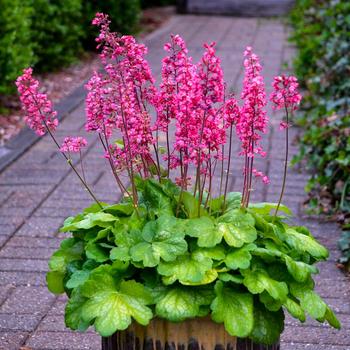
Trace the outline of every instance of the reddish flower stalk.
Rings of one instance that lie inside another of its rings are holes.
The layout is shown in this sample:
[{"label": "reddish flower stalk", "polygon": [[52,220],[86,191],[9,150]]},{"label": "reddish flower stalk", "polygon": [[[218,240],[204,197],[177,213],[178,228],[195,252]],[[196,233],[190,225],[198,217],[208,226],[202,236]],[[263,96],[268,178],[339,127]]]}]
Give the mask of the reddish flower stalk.
[{"label": "reddish flower stalk", "polygon": [[53,110],[51,101],[48,100],[47,95],[39,92],[39,82],[32,77],[32,68],[28,68],[23,70],[23,75],[17,78],[16,83],[25,115],[25,119],[28,126],[34,130],[39,136],[45,135],[45,131],[48,133],[69,165],[72,169],[88,192],[98,205],[102,208],[102,206],[93,193],[87,184],[76,169],[71,160],[65,153],[67,151],[80,151],[81,147],[86,146],[86,141],[82,138],[78,138],[67,140],[61,148],[53,133],[56,129],[58,125],[57,112]]},{"label": "reddish flower stalk", "polygon": [[280,129],[285,131],[285,149],[284,170],[282,186],[277,206],[275,210],[274,216],[278,215],[278,211],[283,198],[286,182],[288,166],[289,146],[289,133],[288,131],[290,126],[289,121],[289,113],[293,113],[297,109],[302,97],[298,91],[298,85],[297,78],[293,76],[288,76],[282,75],[274,78],[273,87],[273,91],[269,99],[273,102],[273,109],[278,110],[284,108],[286,116],[286,120],[280,123]]}]

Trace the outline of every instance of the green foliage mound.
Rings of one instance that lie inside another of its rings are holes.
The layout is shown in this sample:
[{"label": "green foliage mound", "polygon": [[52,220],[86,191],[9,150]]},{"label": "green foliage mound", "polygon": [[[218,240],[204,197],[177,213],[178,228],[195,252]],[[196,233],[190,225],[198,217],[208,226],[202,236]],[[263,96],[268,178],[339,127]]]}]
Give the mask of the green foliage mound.
[{"label": "green foliage mound", "polygon": [[153,317],[159,317],[174,322],[180,322],[186,319],[210,315],[214,322],[223,323],[228,333],[238,337],[249,337],[258,343],[272,344],[277,341],[284,327],[284,310],[304,323],[307,314],[320,322],[326,321],[334,327],[339,328],[340,324],[327,304],[315,293],[312,275],[318,272],[314,264],[327,258],[328,251],[315,240],[306,228],[288,225],[289,208],[283,206],[279,207],[287,216],[272,216],[269,212],[277,206],[272,203],[251,204],[247,209],[241,208],[241,193],[230,193],[225,202],[222,196],[209,201],[210,205],[205,209],[190,192],[182,192],[169,180],[163,180],[159,183],[151,179],[143,180],[137,179],[139,206],[135,209],[131,200],[125,199],[119,204],[110,205],[103,203],[103,211],[95,204],[75,217],[68,217],[60,231],[71,233],[71,238],[65,239],[50,259],[47,280],[49,288],[54,293],[66,293],[69,298],[65,312],[66,325],[75,330],[85,330],[92,324],[102,336],[109,336],[118,330],[124,330],[134,321],[146,326]]}]

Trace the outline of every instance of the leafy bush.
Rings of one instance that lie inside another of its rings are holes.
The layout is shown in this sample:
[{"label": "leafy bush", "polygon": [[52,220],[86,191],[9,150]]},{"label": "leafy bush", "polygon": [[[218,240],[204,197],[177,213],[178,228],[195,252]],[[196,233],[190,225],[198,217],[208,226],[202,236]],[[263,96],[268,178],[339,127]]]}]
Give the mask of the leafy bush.
[{"label": "leafy bush", "polygon": [[0,16],[0,26],[1,30],[0,41],[0,94],[9,94],[15,92],[15,86],[13,82],[23,68],[29,65],[33,62],[33,49],[31,41],[30,29],[31,21],[30,17],[32,12],[26,1],[16,0],[0,0],[0,7],[1,11]]},{"label": "leafy bush", "polygon": [[81,0],[54,0],[50,1],[44,0],[32,0],[33,12],[31,31],[34,44],[34,50],[36,57],[36,67],[42,71],[55,70],[74,61],[78,55],[82,50],[81,40],[83,36],[83,29],[81,25]]},{"label": "leafy bush", "polygon": [[[335,327],[339,327],[339,323],[330,309],[314,291],[314,283],[310,275],[319,272],[313,264],[328,257],[328,251],[316,241],[305,227],[288,226],[283,217],[274,217],[268,213],[277,205],[269,203],[251,204],[247,209],[241,208],[241,193],[229,193],[225,210],[222,214],[223,196],[212,200],[209,208],[201,207],[201,217],[197,217],[198,199],[188,192],[182,193],[183,201],[179,204],[180,189],[169,180],[165,179],[160,183],[152,179],[145,180],[137,179],[140,202],[137,214],[130,199],[114,205],[103,204],[103,210],[95,204],[77,216],[66,219],[61,232],[72,232],[72,237],[63,241],[59,250],[54,253],[49,263],[50,271],[47,275],[48,288],[55,293],[67,293],[70,298],[66,308],[66,325],[73,329],[85,330],[91,323],[102,336],[109,336],[119,329],[125,329],[133,318],[140,324],[146,325],[154,315],[175,322],[210,314],[215,322],[224,322],[226,330],[233,336],[248,337],[259,343],[271,344],[277,341],[284,326],[283,307],[294,317],[304,322],[307,314],[321,322],[326,320]],[[281,210],[290,215],[288,208],[282,206]],[[177,217],[175,208],[179,208]]]},{"label": "leafy bush", "polygon": [[306,159],[307,165],[312,172],[312,176],[309,182],[307,190],[311,193],[310,203],[312,208],[328,213],[334,209],[342,211],[349,215],[350,211],[350,82],[348,78],[350,62],[350,3],[343,1],[333,1],[299,0],[291,16],[295,31],[292,39],[296,43],[299,50],[295,63],[296,71],[308,91],[303,104],[305,112],[299,123],[305,127],[305,132],[301,139],[301,148],[299,156],[295,158],[295,162]]},{"label": "leafy bush", "polygon": [[126,34],[135,32],[140,18],[140,0],[109,0],[105,1],[91,0],[87,0],[83,2],[83,25],[85,30],[84,45],[90,49],[95,49],[95,39],[99,30],[91,26],[91,22],[97,12],[108,13],[112,22],[111,23],[111,30]]},{"label": "leafy bush", "polygon": [[165,6],[174,5],[176,4],[176,0],[141,0],[141,4],[142,8],[154,7],[161,6]]}]

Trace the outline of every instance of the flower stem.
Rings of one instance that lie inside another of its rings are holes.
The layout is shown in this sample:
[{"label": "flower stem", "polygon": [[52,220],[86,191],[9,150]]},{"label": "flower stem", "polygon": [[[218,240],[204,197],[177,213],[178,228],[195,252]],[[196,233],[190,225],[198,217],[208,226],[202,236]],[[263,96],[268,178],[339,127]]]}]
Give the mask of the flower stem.
[{"label": "flower stem", "polygon": [[230,130],[229,147],[228,160],[226,177],[225,181],[224,198],[223,206],[223,210],[225,210],[226,204],[226,199],[228,187],[228,182],[229,174],[231,163],[232,144],[233,125],[231,123]]},{"label": "flower stem", "polygon": [[49,128],[45,120],[43,121],[46,129],[52,139],[60,151],[60,152],[66,160],[69,165],[74,172],[77,176],[83,185],[90,195],[99,206],[102,210],[103,208],[101,204],[95,196],[87,184],[76,169],[72,162],[72,160],[66,156],[66,154],[60,150],[60,146],[53,134]]},{"label": "flower stem", "polygon": [[284,170],[282,187],[280,195],[276,209],[274,215],[276,217],[281,203],[282,201],[285,189],[286,180],[287,176],[288,163],[289,147],[289,130],[288,132],[289,126],[289,115],[287,107],[285,105],[286,118],[287,128],[286,126],[285,150],[285,155]]}]

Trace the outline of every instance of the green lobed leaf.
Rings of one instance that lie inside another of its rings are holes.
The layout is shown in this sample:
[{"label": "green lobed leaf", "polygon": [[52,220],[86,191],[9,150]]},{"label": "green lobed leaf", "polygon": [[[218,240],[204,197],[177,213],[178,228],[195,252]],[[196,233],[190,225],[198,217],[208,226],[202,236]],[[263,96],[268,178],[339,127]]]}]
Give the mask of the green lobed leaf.
[{"label": "green lobed leaf", "polygon": [[302,308],[298,302],[288,297],[284,303],[283,304],[284,306],[287,310],[293,317],[298,319],[302,322],[305,322],[306,318],[304,310]]},{"label": "green lobed leaf", "polygon": [[202,254],[196,253],[188,253],[177,257],[175,261],[169,262],[160,261],[157,270],[160,275],[167,277],[163,280],[165,284],[173,284],[177,279],[180,283],[185,285],[190,284],[197,283],[201,284],[205,279],[206,275],[212,268],[212,260]]},{"label": "green lobed leaf", "polygon": [[242,274],[244,277],[243,283],[248,289],[252,294],[259,294],[265,291],[269,293],[274,299],[284,302],[286,300],[288,293],[288,288],[286,283],[277,281],[273,279],[269,276],[267,272],[261,269],[258,269],[253,271],[249,270],[242,270]]},{"label": "green lobed leaf", "polygon": [[297,282],[305,282],[310,276],[313,272],[313,274],[318,273],[318,269],[314,266],[307,264],[303,262],[293,260],[292,258],[286,255],[283,255],[283,258],[286,264],[287,268],[289,272]]},{"label": "green lobed leaf", "polygon": [[[272,209],[276,209],[278,204],[276,203],[263,202],[261,203],[250,203],[249,205],[249,209],[253,210],[254,212],[259,214],[268,215],[270,214]],[[280,203],[279,210],[289,215],[292,215],[292,211],[286,206]]]},{"label": "green lobed leaf", "polygon": [[83,243],[82,241],[78,241],[74,238],[69,238],[62,241],[59,248],[51,257],[49,261],[49,266],[52,271],[59,271],[63,273],[66,271],[67,264],[71,262],[76,260],[80,260],[84,251]]},{"label": "green lobed leaf", "polygon": [[49,291],[55,294],[60,294],[64,293],[65,289],[64,288],[64,281],[65,273],[60,271],[48,271],[46,275],[46,280]]},{"label": "green lobed leaf", "polygon": [[102,212],[94,212],[92,213],[90,212],[84,215],[76,217],[73,221],[67,222],[65,220],[64,226],[59,230],[62,232],[67,232],[81,230],[81,229],[86,230],[90,229],[96,226],[105,227],[111,226],[114,222],[118,220],[118,218],[111,214]]},{"label": "green lobed leaf", "polygon": [[106,265],[102,265],[95,270],[81,288],[81,294],[88,300],[81,306],[81,317],[86,322],[93,322],[100,335],[106,337],[111,335],[117,331],[126,329],[132,323],[132,318],[142,325],[147,325],[152,317],[152,310],[147,305],[153,302],[152,298],[150,294],[143,285],[132,280],[127,281],[119,280],[111,274],[111,266]]},{"label": "green lobed leaf", "polygon": [[210,289],[205,290],[200,288],[180,287],[166,289],[157,302],[156,307],[156,315],[173,322],[178,322],[190,318],[198,317],[201,313],[201,306],[210,305],[214,297],[213,291]]},{"label": "green lobed leaf", "polygon": [[85,331],[89,327],[90,323],[82,319],[81,311],[83,306],[87,300],[80,292],[80,288],[73,289],[73,291],[66,305],[65,310],[65,322],[66,326],[73,330]]},{"label": "green lobed leaf", "polygon": [[328,252],[326,248],[320,244],[312,237],[296,231],[295,229],[290,228],[286,229],[287,235],[286,241],[290,247],[301,253],[308,253],[312,256],[317,259],[326,259],[328,256]]},{"label": "green lobed leaf", "polygon": [[249,267],[252,256],[250,252],[256,249],[257,247],[255,244],[251,243],[240,248],[232,250],[226,255],[225,262],[226,266],[234,270],[237,269],[245,269]]},{"label": "green lobed leaf", "polygon": [[284,314],[282,308],[278,311],[274,312],[267,310],[263,305],[259,303],[254,303],[254,326],[252,331],[249,336],[255,343],[271,345],[276,343],[279,339],[280,335],[284,328]]},{"label": "green lobed leaf", "polygon": [[225,288],[223,282],[218,281],[215,286],[215,292],[216,296],[211,305],[212,315],[211,313],[212,320],[218,323],[223,322],[226,330],[230,335],[240,337],[247,337],[251,333],[254,324],[253,309],[253,298],[251,294],[238,292],[231,288]]},{"label": "green lobed leaf", "polygon": [[292,283],[290,286],[291,290],[291,294],[295,297],[299,299],[301,308],[309,314],[312,318],[317,319],[315,320],[324,318],[327,310],[327,304],[323,301],[321,297],[312,290],[314,284],[308,283],[301,284],[297,283]]},{"label": "green lobed leaf", "polygon": [[214,247],[222,241],[222,235],[219,231],[214,223],[213,219],[209,217],[203,217],[203,216],[199,218],[190,219],[186,220],[186,226],[185,231],[188,236],[198,238],[197,242],[199,247]]},{"label": "green lobed leaf", "polygon": [[183,192],[181,195],[181,202],[183,206],[187,216],[187,218],[197,218],[198,216],[202,217],[203,215],[207,215],[207,213],[203,207],[199,205],[199,200],[190,193],[188,192]]},{"label": "green lobed leaf", "polygon": [[159,216],[164,215],[173,215],[173,210],[171,201],[169,197],[165,193],[162,188],[161,184],[151,179],[144,182],[144,186],[143,195],[148,207],[153,211],[155,215]]},{"label": "green lobed leaf", "polygon": [[130,249],[130,253],[133,260],[137,262],[142,260],[144,267],[153,267],[158,265],[161,258],[165,261],[171,261],[175,260],[177,256],[181,255],[187,251],[187,244],[184,238],[184,233],[182,227],[182,221],[172,216],[162,216],[155,221],[148,222],[144,227],[142,233],[143,241],[137,244]]}]

